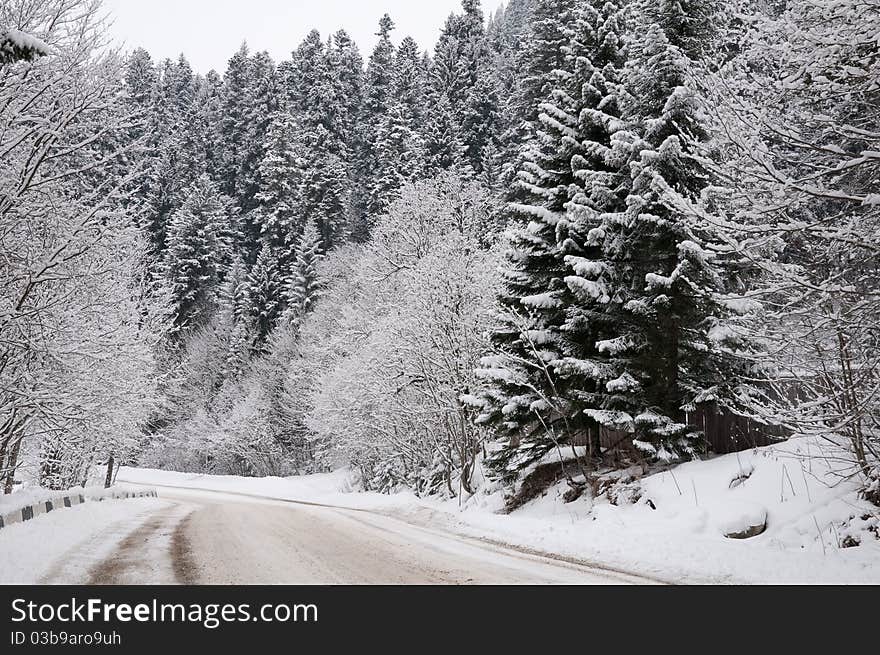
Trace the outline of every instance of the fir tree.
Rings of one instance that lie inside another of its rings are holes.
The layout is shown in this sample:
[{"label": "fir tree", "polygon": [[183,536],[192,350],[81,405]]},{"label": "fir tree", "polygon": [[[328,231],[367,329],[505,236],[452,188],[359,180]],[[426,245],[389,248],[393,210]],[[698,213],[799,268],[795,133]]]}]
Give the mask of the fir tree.
[{"label": "fir tree", "polygon": [[126,64],[125,83],[127,96],[140,110],[147,110],[151,108],[154,101],[157,88],[158,76],[150,54],[142,48],[136,48],[129,56]]},{"label": "fir tree", "polygon": [[[521,151],[536,138],[536,133],[540,127],[540,104],[546,100],[557,83],[556,71],[565,69],[567,65],[565,51],[570,39],[571,12],[575,4],[574,0],[535,0],[527,13],[527,22],[521,47],[516,50],[513,58],[516,68],[515,91],[504,106],[501,121],[502,139],[506,146],[505,159],[513,169],[506,174],[511,180],[518,165],[529,156]],[[519,199],[518,188],[514,186],[511,190],[513,199]],[[581,7],[592,7],[592,2],[582,2]]]},{"label": "fir tree", "polygon": [[236,255],[226,275],[219,298],[219,319],[220,325],[226,336],[228,345],[223,372],[223,379],[233,378],[242,372],[250,360],[254,347],[254,322],[252,316],[252,304],[247,266],[241,256]]},{"label": "fir tree", "polygon": [[[328,250],[339,244],[346,238],[350,222],[351,193],[350,176],[344,147],[321,124],[310,130],[302,130],[299,135],[297,148],[303,153],[297,175],[298,184],[299,214],[302,218],[300,225],[309,217],[315,220],[322,238],[322,248]],[[341,155],[333,153],[342,151]]]},{"label": "fir tree", "polygon": [[300,179],[303,173],[303,153],[300,148],[297,123],[288,111],[280,111],[273,114],[266,138],[265,153],[259,168],[260,189],[255,199],[260,203],[258,220],[261,227],[261,237],[276,253],[280,270],[287,270],[294,260],[294,241],[301,230],[302,216]]},{"label": "fir tree", "polygon": [[392,93],[395,103],[399,103],[406,107],[406,113],[412,122],[410,126],[412,130],[419,130],[423,124],[426,86],[425,71],[416,41],[410,37],[406,37],[401,42],[395,57],[392,84]]},{"label": "fir tree", "polygon": [[204,174],[186,192],[186,201],[172,216],[168,227],[167,246],[164,255],[163,272],[168,282],[174,306],[174,323],[177,328],[193,325],[204,318],[213,307],[218,287],[231,253],[231,239],[228,231],[231,207],[230,199],[219,193],[218,187]]},{"label": "fir tree", "polygon": [[380,20],[377,35],[379,39],[369,59],[366,75],[364,106],[364,119],[368,133],[377,131],[380,120],[387,112],[393,102],[392,93],[392,88],[394,76],[394,61],[395,49],[390,36],[395,24],[387,13]]},{"label": "fir tree", "polygon": [[527,222],[513,232],[500,302],[499,323],[492,336],[498,354],[485,358],[481,376],[489,382],[481,422],[493,425],[498,433],[508,436],[508,447],[499,455],[499,464],[517,456],[529,461],[577,435],[589,435],[595,445],[599,435],[594,418],[585,413],[604,391],[600,383],[604,364],[595,362],[596,344],[607,328],[602,306],[608,302],[600,251],[595,243],[599,212],[622,208],[621,197],[587,195],[577,190],[586,178],[583,167],[598,177],[606,172],[613,177],[616,162],[604,160],[619,124],[613,84],[622,61],[617,34],[620,10],[609,2],[600,10],[585,2],[567,29],[564,68],[558,71],[547,98],[538,105],[540,122],[534,146],[527,150],[516,183],[523,202],[512,205],[520,220]]},{"label": "fir tree", "polygon": [[275,324],[279,314],[281,297],[281,284],[276,257],[270,245],[264,242],[259,252],[256,260],[248,275],[248,294],[250,301],[252,318],[254,322],[254,338],[257,343],[263,343]]},{"label": "fir tree", "polygon": [[[733,315],[719,300],[729,285],[736,282],[735,268],[710,226],[690,220],[677,200],[694,202],[710,181],[698,158],[692,157],[692,144],[706,138],[695,97],[688,85],[688,70],[696,65],[675,42],[686,44],[692,53],[705,47],[695,41],[688,14],[671,21],[663,20],[667,6],[662,3],[656,11],[642,4],[641,40],[634,45],[625,78],[629,96],[624,109],[636,132],[622,133],[618,143],[629,140],[629,192],[624,210],[607,213],[602,225],[605,259],[614,274],[607,313],[612,329],[596,346],[605,357],[608,397],[591,413],[599,422],[623,427],[634,434],[634,444],[651,457],[669,460],[693,455],[700,447],[698,430],[687,423],[685,414],[703,403],[715,402],[728,407],[735,404],[738,383],[746,375],[748,362],[737,354],[749,347],[723,326]],[[695,13],[689,16],[702,21],[704,4],[677,5]]]},{"label": "fir tree", "polygon": [[381,201],[378,205],[375,189],[382,184],[377,181],[377,171],[383,163],[376,144],[393,102],[394,66],[395,49],[390,36],[395,26],[389,15],[385,14],[380,20],[377,35],[379,39],[369,59],[365,80],[363,109],[361,113],[361,120],[363,128],[363,141],[360,149],[355,155],[356,177],[359,183],[354,200],[354,230],[358,239],[364,240],[368,237],[371,218],[382,209]]},{"label": "fir tree", "polygon": [[224,94],[219,135],[223,144],[223,160],[222,177],[220,181],[222,191],[231,198],[237,197],[240,185],[238,177],[246,146],[247,132],[246,122],[248,115],[250,76],[249,66],[250,54],[247,46],[244,42],[229,61],[224,77]]},{"label": "fir tree", "polygon": [[[245,141],[239,170],[237,174],[238,194],[237,200],[241,212],[245,214],[257,206],[256,196],[260,189],[259,167],[264,157],[268,130],[273,116],[279,108],[279,96],[275,66],[272,60],[266,52],[258,52],[250,60],[249,98],[245,122]],[[252,238],[258,238],[259,226],[254,226]]]},{"label": "fir tree", "polygon": [[[235,200],[243,216],[248,216],[249,212],[257,206],[256,196],[259,191],[258,169],[264,153],[263,149],[272,114],[278,109],[279,95],[277,87],[277,76],[273,62],[264,51],[250,57],[248,47],[244,43],[239,50],[230,60],[224,79],[224,95],[219,134],[223,146],[222,191]],[[250,247],[256,249],[260,226],[251,224],[247,231]]]},{"label": "fir tree", "polygon": [[363,59],[356,45],[344,30],[340,30],[333,35],[333,46],[328,54],[329,66],[332,76],[331,82],[335,89],[335,96],[341,104],[340,132],[337,136],[346,146],[349,152],[354,152],[359,148],[363,138],[362,130],[359,124],[359,117],[363,101],[364,86]]},{"label": "fir tree", "polygon": [[486,143],[486,134],[493,129],[497,98],[494,92],[494,85],[490,83],[489,70],[491,59],[488,41],[485,32],[483,14],[478,0],[462,0],[463,15],[449,15],[436,46],[431,78],[433,93],[446,95],[456,127],[466,151],[467,161],[473,170],[479,172],[482,166],[483,154],[482,150]]},{"label": "fir tree", "polygon": [[301,236],[296,251],[296,262],[294,270],[287,284],[286,291],[286,299],[287,305],[282,318],[283,322],[293,330],[298,330],[304,317],[317,299],[319,291],[317,268],[321,255],[321,237],[315,223],[310,220]]},{"label": "fir tree", "polygon": [[375,217],[381,214],[396,196],[398,191],[406,182],[418,179],[423,175],[424,147],[421,137],[412,127],[412,118],[406,105],[398,102],[389,111],[379,128],[374,146],[376,164],[368,189],[368,208],[371,216]]},{"label": "fir tree", "polygon": [[445,93],[430,93],[429,109],[424,128],[425,162],[426,175],[433,176],[445,170],[472,171],[466,163],[466,148],[462,142],[459,130],[452,113],[452,109],[448,98]]}]

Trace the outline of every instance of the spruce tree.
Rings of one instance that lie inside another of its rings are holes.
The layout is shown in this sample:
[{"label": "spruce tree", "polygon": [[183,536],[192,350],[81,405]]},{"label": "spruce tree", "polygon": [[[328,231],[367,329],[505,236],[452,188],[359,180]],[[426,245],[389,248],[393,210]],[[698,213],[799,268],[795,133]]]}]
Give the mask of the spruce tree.
[{"label": "spruce tree", "polygon": [[454,118],[449,100],[445,93],[429,92],[428,113],[423,130],[423,135],[425,150],[425,171],[428,176],[436,175],[445,170],[456,170],[461,171],[466,175],[473,170],[466,163],[466,148],[462,141],[459,129]]},{"label": "spruce tree", "polygon": [[482,169],[483,149],[487,141],[486,135],[494,129],[497,99],[491,78],[490,67],[492,61],[479,0],[462,0],[463,15],[449,15],[436,46],[431,77],[432,92],[437,95],[444,94],[448,100],[452,116],[466,152],[467,162],[474,171],[478,172]]},{"label": "spruce tree", "polygon": [[[241,212],[245,214],[255,208],[258,204],[256,197],[260,189],[259,167],[264,157],[268,131],[274,114],[279,108],[279,94],[277,78],[274,62],[265,51],[254,54],[249,63],[249,101],[246,108],[245,129],[245,142],[237,175],[238,193],[237,201]],[[253,239],[258,238],[259,226],[254,226]]]},{"label": "spruce tree", "polygon": [[595,364],[596,344],[607,328],[602,307],[608,300],[603,281],[602,255],[595,241],[600,212],[622,208],[622,199],[612,194],[595,198],[579,190],[586,178],[581,168],[612,175],[621,164],[604,160],[619,124],[614,83],[623,60],[618,35],[621,12],[613,3],[601,3],[600,8],[585,2],[567,28],[564,68],[558,71],[547,98],[539,104],[536,143],[527,151],[515,184],[524,201],[513,205],[520,227],[512,233],[497,325],[492,337],[497,353],[485,359],[480,374],[488,383],[481,420],[509,439],[497,463],[519,467],[578,435],[589,436],[597,453],[598,430],[595,420],[584,411],[595,407],[596,395],[604,391],[600,385],[602,364]]},{"label": "spruce tree", "polygon": [[221,182],[221,189],[228,197],[235,198],[238,194],[240,184],[238,177],[246,146],[247,131],[246,122],[248,113],[250,77],[249,72],[250,54],[247,46],[244,42],[229,61],[224,77],[224,96],[222,108],[222,118],[219,135],[223,144],[223,165]]},{"label": "spruce tree", "polygon": [[379,39],[370,57],[366,72],[363,109],[361,115],[363,131],[363,140],[360,151],[355,154],[356,177],[359,183],[354,200],[355,210],[355,232],[358,239],[364,240],[368,237],[371,219],[383,210],[382,200],[375,190],[383,184],[377,178],[377,171],[383,163],[377,149],[377,143],[380,131],[387,122],[391,107],[394,103],[393,93],[395,48],[390,37],[395,25],[389,15],[385,14],[380,20],[377,35]]},{"label": "spruce tree", "polygon": [[[522,79],[527,71],[522,54],[530,42],[528,35],[530,28],[533,0],[511,0],[508,4],[499,8],[487,27],[487,37],[492,55],[492,71],[498,102],[495,132],[498,138],[500,151],[495,158],[496,164],[502,168],[507,185],[515,172],[516,153],[524,140],[521,128],[523,108],[533,111],[534,106],[523,99]],[[534,98],[534,103],[538,102],[541,98]]]},{"label": "spruce tree", "polygon": [[694,24],[708,20],[707,3],[662,3],[656,7],[641,4],[640,40],[632,45],[632,54],[624,80],[628,92],[624,110],[632,131],[621,133],[618,144],[628,142],[629,191],[624,209],[606,214],[601,227],[605,259],[612,274],[611,299],[606,310],[612,329],[596,346],[605,357],[608,396],[591,413],[598,421],[633,432],[633,443],[649,456],[666,461],[693,455],[700,447],[698,430],[686,421],[686,412],[713,401],[728,407],[736,404],[737,385],[747,374],[748,362],[738,354],[750,347],[724,326],[733,315],[719,299],[736,280],[736,266],[710,225],[693,220],[681,208],[686,202],[695,202],[710,181],[691,145],[706,138],[695,96],[689,85],[689,70],[698,65],[682,48],[696,54],[710,44],[696,40],[695,33],[709,39],[709,30],[694,31]]},{"label": "spruce tree", "polygon": [[310,217],[317,223],[322,239],[322,248],[328,250],[343,242],[347,237],[350,223],[351,191],[350,176],[345,147],[320,124],[311,129],[299,131],[297,147],[302,154],[297,174],[300,226]]},{"label": "spruce tree", "polygon": [[296,251],[296,262],[293,273],[287,283],[285,296],[287,305],[282,316],[283,323],[293,330],[298,330],[305,316],[317,299],[319,290],[317,265],[321,257],[321,236],[314,221],[309,221],[306,226],[300,238]]},{"label": "spruce tree", "polygon": [[294,260],[294,245],[302,224],[302,203],[300,183],[304,154],[301,150],[297,124],[293,116],[287,111],[278,111],[273,114],[266,138],[265,153],[259,168],[260,189],[256,196],[259,205],[261,237],[275,251],[280,271],[286,271]]},{"label": "spruce tree", "polygon": [[392,96],[396,102],[405,106],[411,121],[410,128],[417,131],[421,129],[424,121],[426,82],[422,58],[415,40],[410,37],[406,37],[401,42],[395,56],[392,83]]},{"label": "spruce tree", "polygon": [[247,266],[239,253],[234,257],[233,262],[226,274],[219,298],[219,317],[220,328],[227,340],[227,351],[224,362],[223,379],[233,378],[242,372],[250,360],[254,347],[254,323],[252,315],[252,304]]},{"label": "spruce tree", "polygon": [[279,315],[281,298],[281,282],[278,270],[278,264],[273,250],[268,243],[263,242],[255,262],[248,275],[248,294],[250,301],[254,330],[254,338],[257,343],[263,343],[273,328]]},{"label": "spruce tree", "polygon": [[362,127],[358,124],[363,101],[364,86],[363,59],[356,45],[344,30],[340,30],[333,35],[333,45],[328,54],[329,67],[332,77],[331,82],[335,89],[335,96],[341,104],[341,133],[337,135],[350,153],[355,152],[361,145],[363,138]]},{"label": "spruce tree", "polygon": [[231,201],[220,193],[218,187],[204,174],[186,190],[186,199],[180,208],[171,216],[167,236],[167,243],[162,270],[169,286],[174,307],[174,327],[193,326],[204,319],[213,308],[220,282],[231,255],[231,236],[229,232]]},{"label": "spruce tree", "polygon": [[423,142],[420,135],[412,127],[412,118],[407,105],[400,103],[393,105],[379,127],[374,145],[375,165],[368,188],[368,206],[371,216],[375,217],[383,213],[405,183],[418,179],[423,175],[425,155]]},{"label": "spruce tree", "polygon": [[395,49],[390,36],[395,24],[387,13],[380,20],[377,35],[379,39],[369,59],[366,74],[364,104],[364,120],[368,138],[377,130],[380,120],[387,112],[393,102],[392,89],[394,74],[394,61]]},{"label": "spruce tree", "polygon": [[[518,166],[530,156],[522,152],[536,137],[536,133],[540,128],[540,104],[546,100],[557,83],[556,71],[565,69],[567,65],[565,52],[570,39],[570,27],[573,23],[572,11],[576,3],[572,0],[534,0],[527,13],[527,23],[520,48],[514,53],[516,90],[503,107],[501,122],[506,163],[512,168],[506,175],[512,180]],[[518,188],[514,186],[511,190],[511,199],[519,199]],[[580,8],[592,7],[593,2],[580,2]]]},{"label": "spruce tree", "polygon": [[130,54],[126,63],[125,84],[127,97],[142,111],[151,109],[157,89],[158,77],[155,66],[149,53],[142,48],[137,48]]}]

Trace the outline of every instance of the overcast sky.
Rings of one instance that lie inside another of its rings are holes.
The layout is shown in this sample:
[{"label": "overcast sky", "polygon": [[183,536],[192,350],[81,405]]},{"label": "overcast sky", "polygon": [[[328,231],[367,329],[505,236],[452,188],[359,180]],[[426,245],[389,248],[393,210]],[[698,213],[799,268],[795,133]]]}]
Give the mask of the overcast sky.
[{"label": "overcast sky", "polygon": [[[355,39],[366,61],[375,43],[378,20],[387,11],[397,25],[392,37],[397,44],[407,34],[416,39],[422,49],[431,51],[445,19],[451,12],[460,10],[460,0],[105,0],[105,6],[114,18],[113,35],[129,48],[144,47],[158,60],[184,53],[196,71],[205,73],[213,68],[222,73],[228,60],[245,39],[252,51],[268,50],[276,61],[286,59],[312,28],[317,28],[325,38],[342,27]],[[487,14],[501,5],[501,0],[483,0],[484,10]]]}]

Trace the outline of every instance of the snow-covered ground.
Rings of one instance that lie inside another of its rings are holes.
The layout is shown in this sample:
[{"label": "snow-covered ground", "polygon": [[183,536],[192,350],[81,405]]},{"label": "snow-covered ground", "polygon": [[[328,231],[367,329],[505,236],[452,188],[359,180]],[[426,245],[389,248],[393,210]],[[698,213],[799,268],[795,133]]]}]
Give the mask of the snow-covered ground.
[{"label": "snow-covered ground", "polygon": [[[465,500],[419,499],[407,492],[391,495],[353,492],[347,471],[291,478],[244,478],[125,468],[118,479],[131,483],[213,490],[371,510],[451,531],[674,582],[779,583],[880,583],[880,544],[870,531],[878,526],[878,509],[858,499],[855,481],[840,476],[844,468],[827,444],[805,439],[793,439],[783,444],[686,464],[642,479],[642,497],[634,504],[619,506],[585,499],[563,504],[564,482],[509,516],[497,513],[504,502],[498,491],[482,493]],[[728,539],[723,535],[767,518],[766,532],[745,540]],[[859,538],[862,546],[841,548],[847,536]]]},{"label": "snow-covered ground", "polygon": [[[42,582],[48,576],[55,580],[53,572],[62,568],[67,572],[60,582],[83,582],[88,580],[90,567],[115,549],[122,540],[159,510],[170,506],[167,502],[152,498],[90,502],[40,515],[29,521],[8,526],[0,530],[0,584],[33,584]],[[75,553],[86,553],[86,557],[77,557]]]},{"label": "snow-covered ground", "polygon": [[25,506],[43,502],[50,501],[58,505],[60,500],[67,496],[81,496],[88,501],[95,501],[122,495],[128,492],[142,491],[142,487],[132,487],[128,485],[118,484],[109,489],[105,489],[102,483],[101,485],[84,487],[79,486],[64,490],[50,490],[35,486],[29,486],[19,489],[8,495],[0,495],[0,515],[20,509]]}]

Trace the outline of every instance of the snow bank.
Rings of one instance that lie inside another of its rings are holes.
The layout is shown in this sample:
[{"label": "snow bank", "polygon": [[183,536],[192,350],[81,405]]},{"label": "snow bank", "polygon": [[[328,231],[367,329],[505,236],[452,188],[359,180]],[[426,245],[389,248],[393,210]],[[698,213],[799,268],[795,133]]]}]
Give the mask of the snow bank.
[{"label": "snow bank", "polygon": [[122,467],[117,477],[120,482],[139,485],[164,486],[248,494],[264,497],[273,497],[285,499],[301,499],[316,502],[323,500],[330,502],[338,500],[342,494],[349,494],[353,489],[349,472],[343,469],[330,473],[285,478],[275,477],[265,477],[261,478],[183,473],[153,469]]},{"label": "snow bank", "polygon": [[49,490],[39,487],[27,487],[6,495],[0,495],[0,515],[4,515],[21,509],[27,506],[50,501],[57,506],[64,497],[80,495],[86,500],[102,500],[108,498],[118,497],[143,491],[142,487],[135,487],[128,485],[116,485],[106,489],[102,486],[88,487],[77,486],[67,490]]},{"label": "snow bank", "polygon": [[53,504],[67,496],[80,495],[85,493],[84,487],[77,487],[67,490],[57,491],[49,490],[38,487],[28,487],[6,495],[0,495],[0,515],[4,515],[21,509],[27,506],[42,502],[51,501]]},{"label": "snow bank", "polygon": [[[871,534],[878,524],[878,509],[858,498],[857,482],[850,478],[840,450],[818,439],[793,439],[779,445],[683,464],[641,480],[641,497],[635,504],[619,506],[600,500],[581,499],[567,505],[561,501],[567,486],[562,482],[509,516],[498,513],[504,502],[499,491],[480,493],[465,500],[418,499],[408,492],[389,496],[370,493],[352,493],[347,471],[294,478],[242,478],[124,468],[118,477],[128,482],[240,493],[377,511],[426,525],[673,582],[713,583],[880,583],[880,543]],[[766,523],[762,533],[747,539],[730,539],[726,535]],[[862,546],[842,548],[846,536],[861,537]]]},{"label": "snow bank", "polygon": [[[109,555],[126,536],[156,511],[168,506],[167,502],[152,498],[139,499],[114,502],[89,503],[38,516],[29,521],[8,526],[0,531],[0,584],[38,584],[44,576],[62,560],[75,570],[79,567],[86,578],[89,566]],[[82,551],[87,555],[76,561],[70,557],[78,551]]]}]

